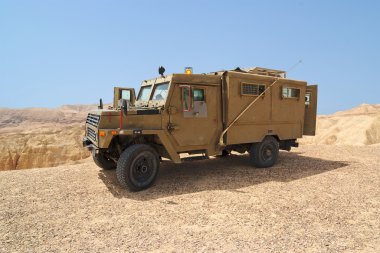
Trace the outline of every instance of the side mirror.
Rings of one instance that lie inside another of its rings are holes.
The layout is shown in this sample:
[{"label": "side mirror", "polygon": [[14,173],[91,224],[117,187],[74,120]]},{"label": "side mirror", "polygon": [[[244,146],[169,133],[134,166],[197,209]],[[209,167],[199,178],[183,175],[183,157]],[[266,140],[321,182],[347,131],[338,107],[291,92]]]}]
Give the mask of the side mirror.
[{"label": "side mirror", "polygon": [[128,113],[128,101],[124,99],[122,99],[122,104],[121,109],[124,115],[127,115]]},{"label": "side mirror", "polygon": [[114,98],[113,107],[116,108],[120,107],[121,105],[120,100],[123,99],[129,100],[130,105],[134,106],[136,98],[135,96],[135,92],[134,88],[130,88],[114,87]]},{"label": "side mirror", "polygon": [[103,109],[103,102],[101,98],[100,99],[98,109]]}]

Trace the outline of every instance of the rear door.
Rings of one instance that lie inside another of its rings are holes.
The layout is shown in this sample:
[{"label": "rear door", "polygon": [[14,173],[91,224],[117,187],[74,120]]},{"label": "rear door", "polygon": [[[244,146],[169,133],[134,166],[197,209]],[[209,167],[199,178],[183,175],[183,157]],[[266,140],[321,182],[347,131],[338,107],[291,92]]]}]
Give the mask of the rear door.
[{"label": "rear door", "polygon": [[305,106],[304,123],[303,134],[306,135],[310,135],[314,136],[316,132],[316,127],[317,107],[317,100],[318,86],[316,85],[309,85],[311,86],[307,86],[305,96]]}]

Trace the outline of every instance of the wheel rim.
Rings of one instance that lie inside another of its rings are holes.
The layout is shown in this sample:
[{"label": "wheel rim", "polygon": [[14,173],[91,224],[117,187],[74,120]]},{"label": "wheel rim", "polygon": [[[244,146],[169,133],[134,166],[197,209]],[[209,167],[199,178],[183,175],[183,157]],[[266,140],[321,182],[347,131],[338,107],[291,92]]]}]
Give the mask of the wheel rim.
[{"label": "wheel rim", "polygon": [[262,149],[260,153],[261,157],[263,161],[268,161],[272,159],[273,159],[274,150],[272,146],[270,145],[265,145]]},{"label": "wheel rim", "polygon": [[144,153],[139,154],[134,160],[131,166],[131,172],[130,170],[131,179],[135,185],[141,186],[149,184],[154,177],[156,169],[156,165],[157,165],[153,155],[151,153],[147,152],[142,152]]}]

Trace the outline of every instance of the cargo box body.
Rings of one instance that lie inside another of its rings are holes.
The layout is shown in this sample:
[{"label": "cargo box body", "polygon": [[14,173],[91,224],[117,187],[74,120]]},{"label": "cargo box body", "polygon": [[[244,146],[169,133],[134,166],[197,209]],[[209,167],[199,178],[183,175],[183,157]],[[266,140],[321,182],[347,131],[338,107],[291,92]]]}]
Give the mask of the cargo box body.
[{"label": "cargo box body", "polygon": [[[226,144],[252,143],[261,141],[267,135],[273,135],[277,136],[279,140],[296,139],[302,137],[304,125],[305,104],[306,82],[286,79],[280,79],[277,83],[268,90],[256,103],[251,106],[231,128],[226,135]],[[260,94],[260,90],[264,90],[276,80],[273,77],[256,75],[244,73],[239,73],[229,72],[226,77],[226,93],[224,98],[226,115],[225,124],[230,125],[235,118],[249,105],[252,100]],[[283,89],[289,89],[296,90],[294,97],[287,97],[283,96]]]},{"label": "cargo box body", "polygon": [[[227,127],[231,126],[224,136],[224,145],[233,145],[260,142],[268,135],[274,135],[279,141],[300,139],[303,134],[315,134],[316,102],[316,86],[313,86],[313,102],[310,97],[311,89],[306,82],[256,74],[232,71],[228,71],[214,75],[192,75],[174,74],[171,82],[172,93],[166,107],[176,108],[176,114],[171,115],[169,123],[175,128],[169,133],[177,150],[182,152],[194,150],[206,150],[211,155],[220,152],[217,144],[222,131]],[[204,97],[202,101],[193,101],[190,110],[183,111],[183,105],[186,101],[181,90],[185,87],[195,90],[203,90]],[[251,102],[259,96],[261,97],[241,115],[242,111],[249,106]],[[308,101],[304,101],[307,91],[309,95]],[[232,123],[240,115],[239,119],[233,124]],[[273,86],[266,90],[275,81]]]}]

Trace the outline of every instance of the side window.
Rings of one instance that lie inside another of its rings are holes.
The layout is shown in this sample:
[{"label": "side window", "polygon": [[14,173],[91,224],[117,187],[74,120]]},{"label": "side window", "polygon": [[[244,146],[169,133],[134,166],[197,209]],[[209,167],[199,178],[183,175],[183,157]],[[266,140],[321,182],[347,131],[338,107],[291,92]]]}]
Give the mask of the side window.
[{"label": "side window", "polygon": [[294,98],[299,99],[300,97],[300,89],[296,88],[286,87],[282,87],[282,98]]},{"label": "side window", "polygon": [[190,111],[191,109],[191,97],[190,86],[186,85],[182,86],[180,86],[181,90],[181,97],[182,101],[183,111]]},{"label": "side window", "polygon": [[208,112],[206,100],[206,95],[207,88],[199,87],[198,84],[195,88],[196,83],[194,86],[190,85],[181,85],[179,86],[181,94],[181,98],[183,117],[186,118],[207,118],[208,116]]},{"label": "side window", "polygon": [[263,84],[259,84],[245,83],[241,83],[241,95],[252,96],[257,96],[261,94],[265,91],[265,87],[267,87]]},{"label": "side window", "polygon": [[205,101],[205,91],[204,89],[194,88],[193,91],[193,101]]}]

